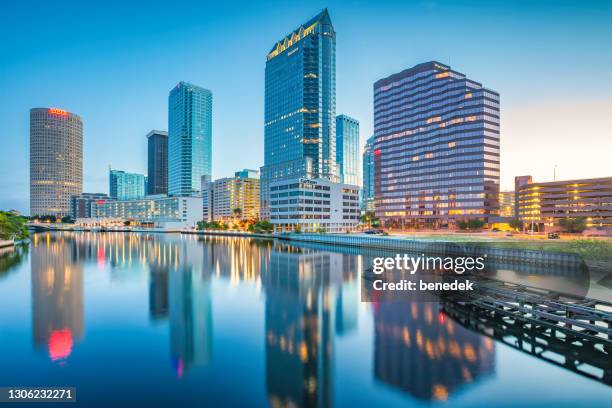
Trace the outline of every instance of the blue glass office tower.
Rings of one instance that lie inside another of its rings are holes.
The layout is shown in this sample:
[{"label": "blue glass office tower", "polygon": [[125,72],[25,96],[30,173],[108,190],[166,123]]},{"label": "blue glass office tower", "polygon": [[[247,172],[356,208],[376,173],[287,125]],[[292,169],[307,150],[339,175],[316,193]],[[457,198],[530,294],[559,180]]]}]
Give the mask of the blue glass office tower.
[{"label": "blue glass office tower", "polygon": [[143,174],[133,173],[128,173],[124,171],[109,169],[109,196],[114,199],[119,200],[137,200],[145,197],[145,191],[146,179]]},{"label": "blue glass office tower", "polygon": [[194,195],[199,193],[201,186],[201,176],[212,174],[212,93],[208,90],[186,82],[181,82],[170,91],[169,98],[168,129],[168,194],[178,196]]},{"label": "blue glass office tower", "polygon": [[375,137],[373,136],[367,140],[364,150],[362,158],[363,180],[363,184],[361,200],[361,206],[363,211],[374,211],[374,149],[373,149]]},{"label": "blue glass office tower", "polygon": [[277,42],[268,53],[265,71],[265,90],[264,165],[261,169],[261,206],[262,218],[269,218],[269,184],[276,180],[302,177],[313,178],[323,177],[334,181],[339,181],[336,164],[335,137],[336,85],[335,40],[336,35],[326,8],[315,17],[300,26]]},{"label": "blue glass office tower", "polygon": [[460,221],[475,218],[485,220],[498,213],[499,173],[500,155],[499,94],[443,64],[434,61],[424,63],[377,81],[374,85],[374,119],[375,199],[376,215],[389,227],[453,227]]},{"label": "blue glass office tower", "polygon": [[336,159],[339,169],[341,182],[347,184],[361,186],[361,180],[359,169],[359,121],[346,115],[340,115],[336,117]]}]

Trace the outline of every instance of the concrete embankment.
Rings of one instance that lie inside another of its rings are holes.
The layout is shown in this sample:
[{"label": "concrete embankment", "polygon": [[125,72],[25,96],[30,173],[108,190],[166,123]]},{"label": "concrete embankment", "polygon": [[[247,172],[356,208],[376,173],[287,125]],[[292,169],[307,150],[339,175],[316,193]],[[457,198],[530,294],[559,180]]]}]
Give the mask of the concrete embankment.
[{"label": "concrete embankment", "polygon": [[419,240],[346,234],[303,234],[290,234],[276,235],[276,238],[289,241],[304,242],[365,248],[369,248],[407,253],[423,253],[431,255],[448,256],[462,256],[479,257],[484,256],[493,261],[529,263],[544,266],[560,266],[581,267],[585,265],[584,261],[579,255],[570,253],[561,253],[524,249],[501,248],[480,244]]},{"label": "concrete embankment", "polygon": [[216,236],[243,237],[246,238],[261,238],[272,239],[276,237],[276,236],[269,234],[261,234],[245,232],[235,231],[194,231],[188,230],[190,231],[182,231],[183,234],[196,235],[207,236],[205,235]]}]

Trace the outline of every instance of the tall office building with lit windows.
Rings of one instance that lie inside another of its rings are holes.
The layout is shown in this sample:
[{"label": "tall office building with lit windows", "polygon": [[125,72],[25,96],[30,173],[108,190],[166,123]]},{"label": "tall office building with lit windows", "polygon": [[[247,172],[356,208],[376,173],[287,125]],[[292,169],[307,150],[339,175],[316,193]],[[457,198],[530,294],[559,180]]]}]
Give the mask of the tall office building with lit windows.
[{"label": "tall office building with lit windows", "polygon": [[83,126],[81,118],[77,115],[57,108],[35,108],[30,110],[30,215],[53,215],[57,217],[62,217],[70,214],[71,196],[82,194],[83,176]]},{"label": "tall office building with lit windows", "polygon": [[335,41],[336,35],[327,10],[326,9],[279,40],[268,53],[265,71],[265,92],[264,165],[261,169],[261,204],[262,218],[269,218],[269,184],[278,180],[302,178],[324,178],[334,181],[339,181],[336,163],[335,128],[336,94],[336,62]]},{"label": "tall office building with lit windows", "polygon": [[336,118],[336,160],[339,168],[340,178],[342,183],[361,186],[361,180],[359,168],[359,121],[346,115],[338,115]]},{"label": "tall office building with lit windows", "polygon": [[374,85],[374,125],[376,138],[374,144],[376,214],[385,225],[392,227],[424,226],[435,227],[454,226],[457,221],[473,218],[485,219],[499,212],[499,142],[500,138],[499,119],[499,94],[470,79],[446,65],[434,61],[424,63],[377,81]]},{"label": "tall office building with lit windows", "polygon": [[202,175],[212,175],[212,93],[208,90],[186,82],[181,82],[169,93],[168,134],[168,195],[186,196],[200,193]]},{"label": "tall office building with lit windows", "polygon": [[148,179],[146,188],[149,195],[167,194],[168,190],[168,135],[167,131],[153,130],[147,134],[148,154]]}]

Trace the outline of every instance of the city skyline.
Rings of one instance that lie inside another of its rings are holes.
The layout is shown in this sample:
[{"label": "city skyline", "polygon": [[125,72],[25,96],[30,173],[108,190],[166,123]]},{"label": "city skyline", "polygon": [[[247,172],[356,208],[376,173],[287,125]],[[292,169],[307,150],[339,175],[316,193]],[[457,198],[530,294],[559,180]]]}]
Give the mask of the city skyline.
[{"label": "city skyline", "polygon": [[[0,81],[7,94],[27,77],[29,82],[12,103],[3,102],[0,116],[9,129],[2,137],[3,144],[14,151],[0,166],[0,207],[27,211],[28,192],[27,113],[34,106],[58,107],[82,116],[84,124],[84,191],[106,191],[106,168],[109,163],[130,172],[144,173],[146,169],[146,143],[141,136],[151,129],[166,129],[167,90],[178,81],[189,81],[211,90],[216,96],[213,118],[214,157],[213,178],[228,176],[236,168],[257,168],[263,164],[263,94],[264,62],[261,57],[281,33],[291,32],[295,25],[320,11],[326,4],[262,12],[247,7],[234,17],[221,10],[215,23],[208,26],[189,20],[182,26],[156,32],[160,44],[144,45],[139,39],[153,32],[132,33],[120,47],[115,40],[99,38],[102,29],[95,24],[84,31],[84,38],[98,37],[99,45],[91,48],[70,40],[72,32],[59,30],[59,40],[47,43],[35,52],[7,45],[1,54],[9,60]],[[484,43],[486,58],[465,40],[473,38],[499,20],[493,19],[480,29],[471,28],[462,33],[445,48],[443,35],[459,28],[448,20],[457,6],[443,2],[420,2],[403,7],[388,2],[373,10],[364,5],[328,4],[338,33],[337,110],[359,120],[362,127],[360,149],[372,131],[372,85],[375,80],[428,60],[439,59],[476,78],[499,92],[501,96],[501,189],[511,189],[514,175],[529,174],[542,181],[552,180],[554,166],[558,164],[557,179],[590,178],[609,175],[604,153],[612,148],[605,117],[612,111],[610,79],[604,74],[612,59],[612,53],[604,42],[612,30],[602,23],[611,15],[611,7],[600,2],[581,3],[580,7],[567,2],[556,4],[552,18],[545,13],[551,5],[543,2],[527,7],[516,5],[498,30]],[[202,44],[202,52],[223,52],[234,64],[218,64],[228,73],[222,76],[200,59],[189,69],[174,70],[170,75],[135,63],[126,54],[132,46],[140,57],[176,47],[183,54],[190,44],[180,40],[195,33],[191,41],[213,35]],[[399,36],[392,24],[372,24],[370,38],[356,37],[368,12],[374,12],[390,23],[417,11],[422,18],[419,27],[433,21],[432,13],[441,13],[443,21],[449,22],[426,46],[418,42],[423,36],[412,29]],[[226,32],[218,25],[228,23],[231,29],[246,32],[255,25],[264,28],[259,35],[239,40]],[[476,2],[461,2],[465,13],[496,16],[504,7],[475,8]],[[503,63],[495,60],[510,39],[516,43],[509,48],[521,52],[520,57]],[[24,47],[43,32],[42,28],[16,42]],[[142,106],[138,109],[128,94],[136,86],[142,92],[136,96]],[[48,58],[56,58],[59,54],[67,57],[56,65],[43,62]],[[534,40],[527,35],[547,29],[543,39]],[[232,88],[242,88],[245,81],[250,83],[239,99]],[[274,15],[273,21],[262,24],[260,13]],[[588,152],[588,159],[576,165],[576,155]],[[108,88],[94,98],[87,93],[99,91],[95,86]],[[127,30],[128,19],[118,21],[120,30]],[[97,68],[93,62],[101,58],[110,61]],[[87,68],[75,75],[70,71],[82,65]],[[526,23],[526,32],[511,32]],[[379,47],[376,41],[385,36],[387,43]],[[577,133],[583,146],[573,143]],[[235,76],[237,83],[227,82],[228,76]],[[528,24],[539,18],[537,29]],[[543,46],[555,34],[556,41]],[[528,14],[528,19],[521,23],[522,14]],[[69,13],[63,19],[77,18]],[[247,148],[235,151],[238,144]],[[553,148],[556,155],[545,154]],[[19,14],[19,8],[7,12]],[[501,38],[496,47],[489,46]],[[228,120],[237,116],[245,120]],[[567,81],[580,76],[580,81]]]}]

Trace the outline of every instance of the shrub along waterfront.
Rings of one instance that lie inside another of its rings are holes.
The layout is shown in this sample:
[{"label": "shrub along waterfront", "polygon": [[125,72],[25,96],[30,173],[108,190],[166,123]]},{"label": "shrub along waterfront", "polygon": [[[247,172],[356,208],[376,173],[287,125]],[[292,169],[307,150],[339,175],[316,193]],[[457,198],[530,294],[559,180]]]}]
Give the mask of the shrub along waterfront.
[{"label": "shrub along waterfront", "polygon": [[9,212],[0,211],[0,240],[16,240],[16,241],[25,239],[30,235],[26,225],[28,218]]}]

